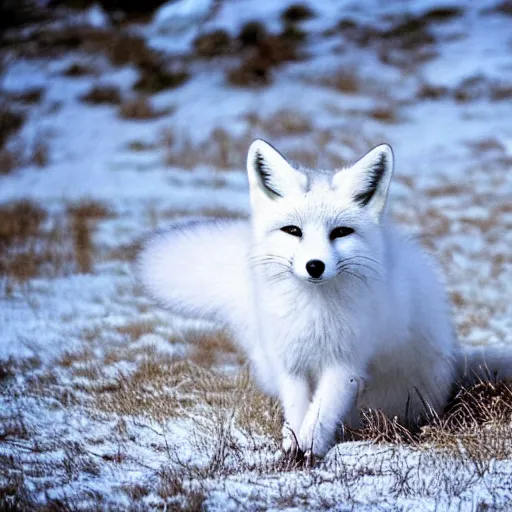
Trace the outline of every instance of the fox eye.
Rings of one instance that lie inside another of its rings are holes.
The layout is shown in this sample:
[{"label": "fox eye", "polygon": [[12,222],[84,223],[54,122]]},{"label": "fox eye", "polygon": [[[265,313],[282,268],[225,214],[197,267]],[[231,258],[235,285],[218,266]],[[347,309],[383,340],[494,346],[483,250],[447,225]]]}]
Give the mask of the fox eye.
[{"label": "fox eye", "polygon": [[333,229],[330,234],[330,240],[332,241],[338,238],[344,237],[354,233],[354,229],[353,229],[349,227],[338,227],[334,229]]},{"label": "fox eye", "polygon": [[300,228],[296,226],[292,225],[282,227],[281,230],[282,231],[296,237],[302,237],[302,232]]}]

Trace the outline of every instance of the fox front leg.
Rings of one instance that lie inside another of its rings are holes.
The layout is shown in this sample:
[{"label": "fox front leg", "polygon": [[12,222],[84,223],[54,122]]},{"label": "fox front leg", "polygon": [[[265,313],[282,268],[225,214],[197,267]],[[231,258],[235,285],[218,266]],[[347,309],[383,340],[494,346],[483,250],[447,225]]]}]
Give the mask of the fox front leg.
[{"label": "fox front leg", "polygon": [[312,456],[323,457],[333,445],[337,428],[345,418],[350,415],[356,406],[358,397],[365,380],[356,374],[353,370],[338,366],[326,370],[321,377],[316,391],[301,428],[299,436],[299,448],[306,453],[306,460]]},{"label": "fox front leg", "polygon": [[293,456],[297,455],[299,435],[304,418],[310,405],[310,388],[308,383],[305,379],[287,374],[280,378],[280,389],[281,401],[284,409],[285,421],[282,431],[283,438],[282,447],[284,452]]}]

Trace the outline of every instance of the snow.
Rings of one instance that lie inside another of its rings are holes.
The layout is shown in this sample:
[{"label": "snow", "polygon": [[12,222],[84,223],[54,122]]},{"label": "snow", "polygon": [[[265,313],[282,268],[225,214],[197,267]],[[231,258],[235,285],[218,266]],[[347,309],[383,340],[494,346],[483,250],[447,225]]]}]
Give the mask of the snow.
[{"label": "snow", "polygon": [[[158,119],[126,121],[119,116],[117,106],[88,106],[78,99],[95,84],[114,84],[129,99],[138,73],[134,67],[113,68],[104,58],[76,53],[45,59],[10,59],[2,75],[2,88],[12,94],[43,86],[44,99],[26,109],[28,116],[17,141],[35,141],[42,133],[49,148],[49,163],[41,168],[29,163],[0,178],[0,205],[28,198],[47,208],[51,219],[65,218],[68,206],[86,198],[107,204],[116,216],[96,221],[92,238],[97,253],[91,272],[52,276],[40,275],[18,284],[0,277],[0,362],[14,362],[15,377],[5,383],[0,396],[0,417],[6,425],[23,424],[29,435],[0,438],[2,461],[14,456],[13,473],[38,469],[43,477],[25,476],[26,485],[37,504],[53,499],[76,499],[76,508],[95,507],[94,496],[100,496],[108,509],[129,509],[135,499],[141,510],[175,504],[180,498],[171,484],[178,473],[184,496],[191,488],[205,493],[208,510],[332,508],[338,510],[476,510],[480,507],[510,508],[511,460],[494,460],[476,476],[467,468],[474,462],[430,450],[363,443],[339,443],[315,469],[284,471],[278,467],[279,447],[273,437],[228,420],[231,444],[216,471],[211,466],[221,416],[241,407],[234,399],[218,410],[213,405],[219,380],[228,388],[234,375],[246,369],[231,364],[215,369],[194,367],[194,378],[184,370],[191,352],[190,333],[210,333],[215,327],[196,319],[175,318],[151,302],[138,288],[131,261],[109,256],[168,223],[174,213],[194,216],[215,208],[246,216],[249,209],[243,154],[238,169],[219,168],[198,157],[214,144],[212,133],[221,127],[231,138],[267,136],[263,121],[274,122],[276,113],[287,111],[302,115],[311,123],[305,132],[276,135],[274,143],[285,152],[303,150],[340,161],[352,161],[378,142],[391,142],[398,163],[391,198],[396,217],[409,231],[426,236],[427,244],[442,263],[450,293],[462,298],[452,306],[461,341],[474,345],[493,343],[512,346],[512,303],[510,299],[512,230],[510,157],[512,153],[512,102],[484,97],[461,103],[450,97],[423,100],[416,95],[423,83],[453,89],[474,75],[511,84],[510,17],[493,11],[496,2],[446,2],[431,0],[371,2],[333,1],[308,2],[317,15],[301,25],[308,31],[308,58],[277,69],[269,86],[259,89],[229,87],[221,61],[195,63],[191,78],[180,88],[162,91],[150,98],[157,109],[174,109]],[[222,27],[235,36],[246,21],[261,20],[275,34],[282,29],[280,14],[292,1],[260,2],[253,0],[224,1],[216,11],[210,0],[181,0],[163,5],[150,24],[136,27],[151,45],[173,55],[188,52],[195,36]],[[435,57],[407,68],[383,62],[375,47],[355,45],[338,34],[326,34],[341,18],[386,28],[398,17],[417,15],[439,6],[460,6],[465,12],[435,27]],[[128,395],[147,404],[177,401],[188,413],[162,418],[116,411],[105,397],[135,383],[141,366],[155,361],[173,370],[166,385],[144,381]],[[164,130],[191,144],[199,162],[190,169],[165,163]],[[353,93],[339,91],[321,81],[338,73],[355,74],[361,86]],[[99,76],[64,77],[61,72],[74,62],[94,63]],[[90,26],[108,27],[107,15],[96,4],[86,14]],[[371,116],[375,107],[393,107],[398,118],[389,122]],[[137,499],[123,489],[138,485],[146,487],[149,493]],[[134,140],[149,148],[135,153],[129,146]],[[180,473],[183,464],[194,467],[185,476]],[[7,472],[0,474],[0,495],[3,489]],[[255,113],[263,123],[250,124]]]}]

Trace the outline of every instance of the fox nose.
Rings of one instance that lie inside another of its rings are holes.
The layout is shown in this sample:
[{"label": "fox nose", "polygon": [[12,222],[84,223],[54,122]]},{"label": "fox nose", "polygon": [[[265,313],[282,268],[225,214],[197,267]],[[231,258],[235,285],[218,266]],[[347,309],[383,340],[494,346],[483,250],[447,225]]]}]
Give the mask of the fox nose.
[{"label": "fox nose", "polygon": [[322,261],[318,260],[311,260],[306,263],[306,269],[309,274],[314,278],[318,278],[321,276],[325,269],[325,265]]}]

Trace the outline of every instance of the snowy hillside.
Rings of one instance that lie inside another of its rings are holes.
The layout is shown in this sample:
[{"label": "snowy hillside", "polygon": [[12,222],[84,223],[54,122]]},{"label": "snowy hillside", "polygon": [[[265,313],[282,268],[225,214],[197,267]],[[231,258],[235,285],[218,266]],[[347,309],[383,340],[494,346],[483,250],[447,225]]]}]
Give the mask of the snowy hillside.
[{"label": "snowy hillside", "polygon": [[290,467],[280,459],[280,406],[254,389],[243,357],[213,325],[171,316],[145,296],[134,278],[133,260],[145,236],[180,216],[246,217],[250,212],[244,159],[251,140],[264,137],[299,165],[335,168],[353,161],[380,142],[392,144],[397,161],[391,196],[391,213],[406,231],[419,236],[443,266],[458,334],[464,344],[512,344],[512,4],[507,1],[331,1],[179,0],[150,13],[118,13],[109,1],[80,10],[45,3],[20,14],[23,23],[0,32],[0,508],[10,510],[266,510],[512,510],[511,396],[508,390],[486,391],[493,414],[477,418],[460,428],[445,426],[425,432],[413,442],[374,430],[362,440],[338,444],[314,469]]}]

